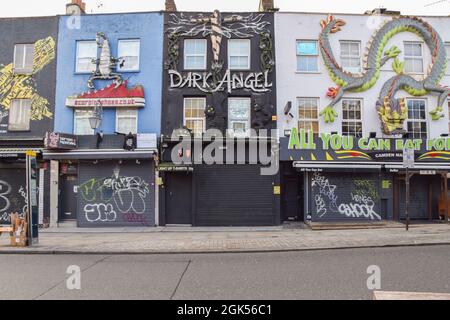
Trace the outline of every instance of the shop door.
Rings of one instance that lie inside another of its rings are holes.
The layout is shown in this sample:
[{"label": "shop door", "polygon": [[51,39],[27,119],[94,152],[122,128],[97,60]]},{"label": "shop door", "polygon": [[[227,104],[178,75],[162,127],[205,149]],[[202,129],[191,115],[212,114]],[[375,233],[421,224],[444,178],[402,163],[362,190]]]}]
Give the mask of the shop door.
[{"label": "shop door", "polygon": [[66,175],[62,177],[60,192],[60,196],[59,217],[59,221],[77,220],[77,196],[75,190],[77,184],[78,178],[76,175]]},{"label": "shop door", "polygon": [[290,175],[284,177],[282,196],[283,221],[303,221],[303,181],[302,176],[296,175]]},{"label": "shop door", "polygon": [[166,189],[166,224],[179,225],[177,224],[186,225],[192,225],[192,174],[188,173],[172,173],[166,175],[165,183]]}]

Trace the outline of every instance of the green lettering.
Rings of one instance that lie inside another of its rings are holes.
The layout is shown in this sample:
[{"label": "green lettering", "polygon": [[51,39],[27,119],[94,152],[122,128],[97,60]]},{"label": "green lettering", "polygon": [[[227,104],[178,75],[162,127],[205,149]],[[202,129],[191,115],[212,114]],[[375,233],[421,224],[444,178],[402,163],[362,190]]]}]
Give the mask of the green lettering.
[{"label": "green lettering", "polygon": [[323,144],[323,150],[327,150],[329,149],[329,145],[331,136],[330,134],[323,133],[322,132],[321,137]]},{"label": "green lettering", "polygon": [[300,149],[300,142],[297,128],[293,127],[291,131],[291,132],[288,149]]}]

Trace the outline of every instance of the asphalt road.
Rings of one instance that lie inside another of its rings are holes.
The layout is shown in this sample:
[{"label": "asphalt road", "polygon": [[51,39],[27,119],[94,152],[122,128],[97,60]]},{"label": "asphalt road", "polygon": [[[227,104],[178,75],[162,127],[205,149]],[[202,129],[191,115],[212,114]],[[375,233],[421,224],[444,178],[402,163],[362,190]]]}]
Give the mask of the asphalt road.
[{"label": "asphalt road", "polygon": [[[381,289],[388,291],[401,291],[450,293],[450,246],[431,246],[429,247],[383,248],[280,253],[185,255],[134,255],[112,256],[76,255],[0,255],[0,299],[211,299],[372,299],[372,291],[367,288],[367,268],[371,265],[379,266],[381,271]],[[81,271],[81,290],[67,290],[67,268],[72,265],[80,266]]]}]

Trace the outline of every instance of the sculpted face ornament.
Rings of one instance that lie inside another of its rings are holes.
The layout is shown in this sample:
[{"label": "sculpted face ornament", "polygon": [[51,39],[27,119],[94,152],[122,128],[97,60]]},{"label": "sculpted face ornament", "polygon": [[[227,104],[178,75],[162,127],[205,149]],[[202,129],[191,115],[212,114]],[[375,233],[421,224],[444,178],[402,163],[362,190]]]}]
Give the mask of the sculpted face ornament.
[{"label": "sculpted face ornament", "polygon": [[[247,89],[257,92],[268,92],[272,86],[268,79],[268,75],[273,71],[274,63],[272,51],[272,37],[268,27],[271,23],[263,20],[265,14],[229,15],[223,15],[216,9],[212,15],[199,14],[195,16],[183,13],[171,14],[168,21],[168,58],[165,65],[169,72],[171,88],[180,88],[187,87],[196,88],[206,93],[226,91],[230,92],[235,89]],[[222,71],[224,63],[220,60],[223,38],[229,39],[233,38],[248,39],[259,35],[262,54],[262,72],[248,73],[241,72],[233,75],[230,70]],[[190,72],[186,74],[177,71],[177,65],[179,61],[179,41],[183,38],[194,38],[199,36],[204,37],[209,36],[213,53],[213,59],[210,65],[211,72]]]}]

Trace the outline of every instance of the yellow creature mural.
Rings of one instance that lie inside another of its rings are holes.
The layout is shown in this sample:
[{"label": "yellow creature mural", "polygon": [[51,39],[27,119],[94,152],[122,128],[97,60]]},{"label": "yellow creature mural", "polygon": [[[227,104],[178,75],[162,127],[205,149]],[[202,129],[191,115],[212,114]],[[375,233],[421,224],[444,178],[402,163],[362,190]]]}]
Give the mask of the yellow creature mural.
[{"label": "yellow creature mural", "polygon": [[42,70],[48,64],[55,59],[56,44],[52,37],[48,37],[37,41],[34,46],[33,70],[31,74],[14,74],[13,62],[7,65],[0,65],[0,109],[9,110],[12,99],[29,99],[32,101],[31,108],[31,120],[41,120],[45,118],[52,118],[53,114],[50,109],[50,104],[46,98],[40,96],[36,89],[35,80],[33,76]]}]

